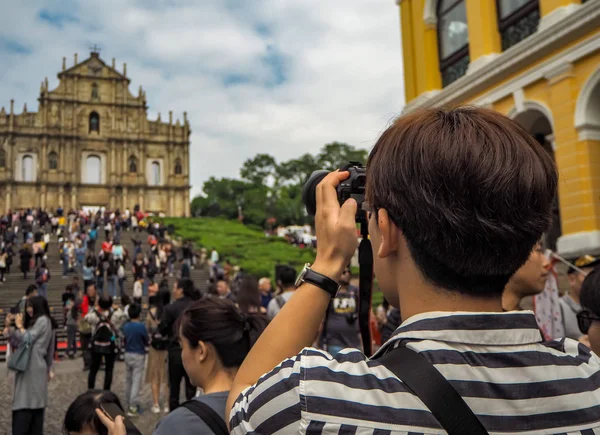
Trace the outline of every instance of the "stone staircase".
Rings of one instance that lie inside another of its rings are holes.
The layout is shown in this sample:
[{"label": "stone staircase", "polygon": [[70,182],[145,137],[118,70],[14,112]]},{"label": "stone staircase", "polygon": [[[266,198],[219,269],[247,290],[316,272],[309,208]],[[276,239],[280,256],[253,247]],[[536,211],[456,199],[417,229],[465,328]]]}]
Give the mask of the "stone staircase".
[{"label": "stone staircase", "polygon": [[[52,235],[48,250],[47,266],[50,271],[51,278],[47,285],[47,296],[53,318],[58,322],[58,356],[64,356],[66,347],[66,334],[61,296],[67,285],[71,284],[73,275],[79,276],[80,287],[83,287],[83,277],[77,273],[70,273],[67,279],[62,277],[63,268],[59,258],[57,238]],[[24,280],[19,268],[20,261],[18,255],[14,256],[10,274],[6,276],[6,281],[0,284],[0,323],[2,330],[4,326],[4,318],[23,296],[28,285],[35,284],[34,270],[28,274],[28,279]],[[208,266],[191,269],[191,277],[197,288],[205,292],[209,275]],[[131,296],[134,282],[130,262],[125,266],[126,278],[124,286],[124,292]],[[131,255],[133,251],[132,233],[124,231],[121,235],[121,242]],[[7,339],[0,336],[0,362],[5,359]],[[142,252],[147,252],[148,248],[146,231],[141,233],[135,233],[136,238],[143,240]],[[178,267],[178,262],[174,270],[174,277],[169,277],[169,288],[171,289],[177,275]],[[104,236],[104,232],[99,230],[98,234],[100,238],[96,244],[97,253]],[[147,300],[144,300],[144,316]],[[105,281],[104,290],[108,289]]]}]

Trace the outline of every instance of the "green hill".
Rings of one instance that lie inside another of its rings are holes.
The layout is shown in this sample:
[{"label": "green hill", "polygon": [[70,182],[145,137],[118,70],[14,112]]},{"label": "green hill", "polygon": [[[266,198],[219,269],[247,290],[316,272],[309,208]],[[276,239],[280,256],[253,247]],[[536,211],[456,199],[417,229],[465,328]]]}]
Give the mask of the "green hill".
[{"label": "green hill", "polygon": [[305,263],[313,263],[316,252],[311,248],[298,248],[277,237],[266,237],[262,231],[244,225],[236,221],[205,217],[203,218],[164,218],[164,224],[174,224],[176,236],[192,240],[197,246],[206,248],[209,252],[215,246],[222,261],[229,259],[233,265],[238,265],[249,273],[258,277],[265,276],[274,277],[275,264],[288,264],[300,270]]}]

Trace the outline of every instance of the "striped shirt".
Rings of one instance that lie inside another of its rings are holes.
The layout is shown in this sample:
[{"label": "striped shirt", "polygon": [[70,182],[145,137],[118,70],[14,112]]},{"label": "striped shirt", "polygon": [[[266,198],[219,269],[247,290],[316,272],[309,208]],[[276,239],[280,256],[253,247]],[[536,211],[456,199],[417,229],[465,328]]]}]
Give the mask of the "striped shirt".
[{"label": "striped shirt", "polygon": [[600,358],[578,342],[570,339],[543,343],[532,311],[502,313],[433,312],[412,316],[398,328],[388,342],[370,359],[357,350],[345,349],[334,358],[325,352],[308,347],[295,357],[287,359],[239,396],[230,414],[231,433],[236,435],[248,433],[265,434],[346,434],[393,435],[441,434],[446,433],[423,403],[390,371],[376,359],[402,343],[427,358],[455,388],[490,433],[549,434],[600,434]]}]

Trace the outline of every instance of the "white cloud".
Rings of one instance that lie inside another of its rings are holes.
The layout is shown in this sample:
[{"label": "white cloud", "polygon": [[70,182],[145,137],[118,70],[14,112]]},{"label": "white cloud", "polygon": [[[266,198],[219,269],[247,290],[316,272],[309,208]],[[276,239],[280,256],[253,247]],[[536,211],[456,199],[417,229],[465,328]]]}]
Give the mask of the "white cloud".
[{"label": "white cloud", "polygon": [[[191,0],[121,0],[56,2],[37,0],[5,4],[0,22],[0,105],[8,106],[10,98],[15,98],[18,111],[26,101],[30,110],[35,110],[40,81],[47,75],[54,87],[63,55],[68,57],[68,66],[73,65],[73,52],[79,52],[79,61],[86,58],[91,44],[98,43],[103,49],[101,55],[108,64],[116,56],[118,70],[126,61],[134,95],[141,84],[146,90],[152,119],[161,111],[163,120],[171,109],[178,118],[186,110],[192,126],[191,146],[193,195],[199,193],[203,182],[210,176],[236,176],[243,161],[260,152],[270,153],[279,159],[293,158],[307,152],[316,153],[324,143],[338,140],[369,149],[391,119],[399,113],[404,102],[398,15],[398,8],[389,0],[258,0],[245,2],[230,0],[203,2]],[[51,22],[39,19],[43,10]],[[227,87],[226,81],[238,83]]]}]

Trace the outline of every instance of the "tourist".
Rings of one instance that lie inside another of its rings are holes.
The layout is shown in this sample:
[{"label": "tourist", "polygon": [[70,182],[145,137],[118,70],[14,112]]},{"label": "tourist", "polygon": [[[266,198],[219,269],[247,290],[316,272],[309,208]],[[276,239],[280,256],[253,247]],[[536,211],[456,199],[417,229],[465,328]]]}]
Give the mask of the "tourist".
[{"label": "tourist", "polygon": [[30,265],[32,257],[32,252],[30,246],[24,243],[19,253],[20,255],[20,269],[23,274],[23,279],[26,280],[27,278],[27,274],[29,273],[31,265]]},{"label": "tourist", "polygon": [[596,267],[586,277],[581,286],[580,295],[580,299],[582,310],[577,314],[577,318],[581,334],[585,334],[579,340],[586,344],[594,352],[600,356],[600,268]]},{"label": "tourist", "polygon": [[267,277],[264,277],[259,280],[260,299],[262,307],[267,308],[270,301],[273,297],[272,292],[271,280]]},{"label": "tourist", "polygon": [[74,299],[68,299],[65,304],[66,312],[65,319],[65,323],[67,335],[67,355],[69,359],[74,359],[75,355],[77,351],[77,340],[76,336],[78,329],[79,309],[76,304]]},{"label": "tourist", "polygon": [[170,302],[170,294],[167,288],[167,291],[160,290],[157,295],[149,297],[149,303],[150,307],[146,319],[146,326],[150,340],[150,347],[148,353],[148,361],[146,375],[146,382],[151,385],[153,404],[150,411],[155,414],[160,413],[160,391],[164,385],[165,393],[164,412],[169,412],[168,399],[169,395],[167,369],[167,362],[169,342],[168,336],[163,336],[158,329],[159,322],[164,312],[165,308]]},{"label": "tourist", "polygon": [[146,352],[146,347],[149,343],[147,331],[145,325],[140,322],[141,306],[138,304],[134,304],[129,307],[128,314],[130,320],[123,327],[123,332],[125,339],[125,373],[126,378],[125,399],[125,403],[128,410],[128,416],[134,416],[138,415],[140,405],[139,398],[139,393],[141,388],[144,371]]},{"label": "tourist", "polygon": [[88,255],[85,266],[84,265],[82,273],[84,284],[84,288],[88,289],[87,288],[90,284],[95,283],[95,261],[93,257],[89,256]]},{"label": "tourist", "polygon": [[7,248],[2,248],[1,252],[0,253],[0,282],[5,282],[6,280],[5,273],[6,275],[7,265],[8,253],[6,249]]},{"label": "tourist", "polygon": [[358,318],[358,309],[359,305],[358,296],[358,288],[350,284],[352,276],[350,268],[345,268],[339,281],[340,287],[336,295],[331,300],[324,319],[323,324],[320,343],[322,348],[333,356],[337,355],[343,348],[355,348],[357,349],[361,347],[361,341],[359,337]]},{"label": "tourist", "polygon": [[581,311],[580,296],[582,285],[587,275],[593,271],[600,263],[600,259],[590,255],[583,255],[574,261],[575,268],[569,267],[567,274],[569,283],[569,290],[560,300],[560,305],[563,323],[565,332],[565,336],[577,340],[583,335],[578,325],[577,314]]},{"label": "tourist", "polygon": [[90,390],[78,396],[70,405],[66,412],[63,424],[63,433],[66,435],[107,435],[108,431],[101,421],[96,412],[101,412],[101,406],[111,403],[116,405],[123,410],[121,403],[117,395],[110,391]]},{"label": "tourist", "polygon": [[80,304],[80,315],[78,324],[78,328],[80,335],[81,348],[83,360],[83,371],[89,370],[91,363],[91,354],[90,345],[93,331],[90,323],[85,320],[85,316],[93,310],[97,299],[97,291],[94,283],[92,282],[86,286],[86,294],[84,295]]},{"label": "tourist", "polygon": [[272,320],[279,312],[285,304],[292,296],[296,288],[295,283],[297,274],[295,269],[290,266],[282,266],[279,270],[277,280],[277,285],[281,292],[270,301],[267,310],[267,316],[269,320]]},{"label": "tourist", "polygon": [[25,315],[25,311],[26,305],[28,300],[36,296],[38,296],[38,290],[36,285],[34,284],[30,284],[26,289],[25,294],[17,304],[16,309],[16,313],[20,313],[24,315]]},{"label": "tourist", "polygon": [[266,321],[263,316],[243,315],[234,304],[214,298],[195,302],[184,311],[176,326],[182,347],[181,356],[185,370],[193,385],[204,390],[204,395],[198,396],[173,411],[159,422],[153,434],[162,435],[183,433],[206,434],[214,434],[210,423],[201,419],[194,410],[198,407],[209,406],[222,420],[221,424],[225,426],[225,419],[229,417],[225,406],[229,391],[238,368],[266,325]]},{"label": "tourist", "polygon": [[96,281],[96,285],[100,293],[101,292],[102,294],[104,287],[104,272],[105,274],[104,265],[104,261],[102,258],[97,262],[95,272]]},{"label": "tourist", "polygon": [[237,303],[241,312],[244,314],[255,314],[266,315],[267,310],[261,304],[261,293],[259,289],[258,281],[253,276],[246,275],[241,280],[237,297]]},{"label": "tourist", "polygon": [[196,292],[193,281],[186,279],[181,279],[176,281],[173,287],[173,302],[164,309],[159,325],[159,331],[161,335],[169,337],[170,343],[168,349],[168,362],[169,384],[170,389],[169,396],[169,406],[170,410],[176,409],[179,405],[180,385],[183,377],[185,380],[185,395],[188,400],[192,398],[197,390],[192,386],[183,366],[181,355],[181,346],[173,326],[181,314],[196,296]]},{"label": "tourist", "polygon": [[221,279],[217,281],[217,293],[219,298],[228,300],[234,303],[236,302],[236,298],[234,294],[230,291],[229,283],[223,279]]},{"label": "tourist", "polygon": [[112,257],[109,257],[108,264],[106,271],[106,279],[108,292],[114,299],[117,295],[117,267]]},{"label": "tourist", "polygon": [[[32,346],[28,364],[25,371],[16,373],[12,407],[13,414],[12,419],[12,435],[43,435],[44,411],[47,405],[48,393],[48,382],[51,371],[55,346],[52,321],[47,310],[44,305],[45,299],[41,296],[34,296],[26,302],[26,315],[17,314],[15,318],[15,328],[11,333],[11,339],[19,341],[19,345],[23,345],[23,340],[30,340]],[[13,316],[8,316],[10,322]]]},{"label": "tourist", "polygon": [[112,382],[115,361],[118,350],[116,341],[117,337],[117,333],[112,320],[113,313],[112,309],[113,301],[110,296],[105,294],[99,297],[97,308],[90,312],[85,316],[85,320],[92,328],[92,335],[90,344],[91,356],[91,361],[90,370],[88,378],[88,389],[95,389],[96,376],[104,359],[105,367],[104,390],[110,390]]},{"label": "tourist", "polygon": [[48,282],[51,278],[49,269],[47,268],[45,260],[42,260],[40,267],[36,270],[35,277],[36,283],[38,287],[38,293],[45,298],[47,298],[47,286]]}]

